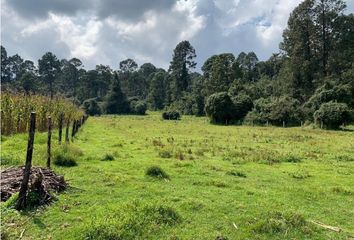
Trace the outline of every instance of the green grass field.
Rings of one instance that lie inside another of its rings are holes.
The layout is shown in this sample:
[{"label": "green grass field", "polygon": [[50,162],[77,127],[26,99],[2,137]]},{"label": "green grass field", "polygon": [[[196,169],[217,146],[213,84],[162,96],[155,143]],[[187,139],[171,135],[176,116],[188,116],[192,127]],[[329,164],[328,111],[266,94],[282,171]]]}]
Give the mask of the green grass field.
[{"label": "green grass field", "polygon": [[[42,239],[219,239],[352,239],[354,235],[354,133],[350,131],[325,131],[306,128],[285,128],[211,125],[206,118],[200,118],[183,116],[181,121],[162,121],[159,113],[151,113],[146,116],[91,117],[79,132],[74,143],[70,144],[69,153],[76,158],[78,165],[74,167],[53,167],[57,173],[64,175],[70,186],[67,191],[58,195],[58,200],[46,207],[20,213],[2,204],[1,208],[2,220],[1,227],[3,238],[12,239]],[[24,163],[27,140],[27,133],[2,138],[2,168]],[[46,133],[39,133],[35,135],[34,166],[45,166]],[[339,233],[316,225],[312,221],[341,228]],[[55,132],[53,141],[55,154],[60,153]],[[163,172],[158,168],[147,169],[154,166],[160,167]]]}]

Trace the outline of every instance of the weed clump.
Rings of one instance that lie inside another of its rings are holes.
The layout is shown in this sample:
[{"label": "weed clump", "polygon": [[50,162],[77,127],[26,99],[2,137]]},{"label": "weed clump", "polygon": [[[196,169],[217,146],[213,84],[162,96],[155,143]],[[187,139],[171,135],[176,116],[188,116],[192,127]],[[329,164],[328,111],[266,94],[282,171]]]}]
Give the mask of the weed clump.
[{"label": "weed clump", "polygon": [[253,227],[253,231],[257,233],[272,234],[281,234],[288,233],[292,231],[300,231],[304,233],[309,233],[310,229],[307,222],[303,216],[299,214],[295,213],[272,212],[267,214],[263,217],[257,221]]},{"label": "weed clump", "polygon": [[153,166],[149,167],[146,171],[146,175],[152,177],[162,179],[169,179],[169,177],[167,173],[161,168],[158,166]]},{"label": "weed clump", "polygon": [[55,154],[54,160],[54,164],[58,166],[66,167],[70,167],[77,166],[77,164],[74,158],[70,155],[64,153],[60,153],[56,155]]},{"label": "weed clump", "polygon": [[65,144],[65,145],[62,146],[54,151],[54,164],[58,166],[69,167],[77,166],[76,160],[75,159],[81,156],[83,156],[83,153],[81,149],[75,146]]},{"label": "weed clump", "polygon": [[99,219],[95,218],[90,225],[85,228],[85,239],[90,240],[122,239],[126,240],[139,239],[146,239],[152,232],[156,232],[162,228],[171,227],[181,222],[182,221],[180,216],[173,208],[162,205],[148,205],[144,206],[135,204],[122,208],[116,212],[109,216],[105,216]]},{"label": "weed clump", "polygon": [[113,161],[115,159],[113,155],[111,154],[105,154],[101,159],[101,161]]},{"label": "weed clump", "polygon": [[290,174],[293,178],[298,179],[305,179],[311,177],[311,175],[306,171],[301,169],[297,171]]},{"label": "weed clump", "polygon": [[159,151],[159,156],[162,158],[171,158],[172,156],[172,151],[168,149],[161,149],[163,150]]},{"label": "weed clump", "polygon": [[291,155],[287,155],[283,156],[282,160],[283,162],[294,163],[299,163],[301,162],[301,158],[297,156]]},{"label": "weed clump", "polygon": [[242,178],[246,178],[247,177],[245,173],[238,171],[231,171],[227,173],[229,175]]}]

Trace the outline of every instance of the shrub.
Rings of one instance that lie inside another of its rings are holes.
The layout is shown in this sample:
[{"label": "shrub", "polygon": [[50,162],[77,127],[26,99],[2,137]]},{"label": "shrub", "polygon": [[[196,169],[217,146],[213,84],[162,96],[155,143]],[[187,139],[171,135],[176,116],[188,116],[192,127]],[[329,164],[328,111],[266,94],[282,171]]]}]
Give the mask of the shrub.
[{"label": "shrub", "polygon": [[322,122],[326,128],[334,129],[338,129],[340,125],[344,124],[342,123],[347,123],[351,121],[351,114],[350,110],[346,104],[345,103],[329,102],[321,105],[320,109],[318,110],[314,113],[314,117],[315,121],[319,123]]},{"label": "shrub", "polygon": [[162,117],[163,119],[168,120],[180,120],[181,118],[181,117],[180,113],[176,110],[171,110],[173,111],[169,111],[163,112]]},{"label": "shrub", "polygon": [[147,109],[147,105],[145,101],[142,101],[135,97],[129,99],[130,113],[132,114],[141,115],[145,115]]},{"label": "shrub", "polygon": [[237,119],[241,120],[246,116],[248,112],[252,110],[253,106],[253,104],[252,100],[248,95],[242,94],[240,95],[238,95],[232,98],[232,103],[233,101],[234,107],[233,114],[235,119]]},{"label": "shrub", "polygon": [[113,155],[109,154],[105,154],[101,159],[101,161],[113,161],[115,159]]},{"label": "shrub", "polygon": [[158,166],[153,166],[149,167],[146,171],[146,175],[152,177],[158,178],[161,179],[169,179],[169,176],[165,173],[163,169],[162,169]]},{"label": "shrub", "polygon": [[208,97],[205,107],[205,111],[207,116],[210,118],[211,122],[216,123],[226,124],[232,120],[233,118],[233,114],[234,106],[227,92],[219,92],[221,93],[216,93]]},{"label": "shrub", "polygon": [[88,99],[84,101],[82,106],[85,111],[85,113],[91,116],[97,115],[101,115],[101,109],[98,103],[96,98],[91,98],[93,99]]},{"label": "shrub", "polygon": [[286,125],[295,125],[300,123],[303,115],[300,106],[300,102],[293,98],[287,96],[278,97],[262,98],[255,101],[253,110],[247,114],[246,119],[248,123],[260,124],[264,124],[268,122],[275,125],[282,125],[284,121]]},{"label": "shrub", "polygon": [[67,154],[60,153],[60,154],[55,155],[54,160],[54,164],[58,166],[68,167],[77,166],[77,164],[74,158],[71,156]]}]

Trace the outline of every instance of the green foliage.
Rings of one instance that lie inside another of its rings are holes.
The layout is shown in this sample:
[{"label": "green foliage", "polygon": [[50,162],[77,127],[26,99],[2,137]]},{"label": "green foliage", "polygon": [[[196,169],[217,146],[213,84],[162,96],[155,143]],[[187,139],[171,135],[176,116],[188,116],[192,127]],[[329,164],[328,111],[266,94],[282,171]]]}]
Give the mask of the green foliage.
[{"label": "green foliage", "polygon": [[243,94],[241,94],[232,98],[232,100],[234,107],[233,114],[235,119],[239,120],[243,120],[247,113],[252,110],[253,106],[253,102],[251,98],[247,95]]},{"label": "green foliage", "polygon": [[293,98],[287,96],[283,96],[275,99],[274,97],[264,99],[264,98],[259,99],[254,102],[254,107],[252,111],[247,114],[246,119],[247,123],[259,124],[263,124],[267,123],[276,125],[280,126],[284,124],[287,126],[295,125],[299,125],[302,118],[302,114],[300,109],[300,105],[299,101]]},{"label": "green foliage", "polygon": [[321,123],[322,122],[326,128],[330,128],[337,129],[343,124],[348,123],[352,121],[352,113],[346,104],[342,103],[333,102],[329,102],[321,105],[321,107],[314,114],[314,118],[317,123]]},{"label": "green foliage", "polygon": [[96,98],[92,98],[94,99],[88,99],[83,102],[83,109],[84,109],[86,114],[92,116],[97,115],[101,115],[101,109],[98,103]]},{"label": "green foliage", "polygon": [[167,111],[163,112],[162,117],[163,119],[168,120],[180,120],[181,118],[181,117],[180,113],[176,110],[170,110],[172,111]]},{"label": "green foliage", "polygon": [[207,100],[205,107],[205,111],[207,115],[213,123],[219,123],[226,124],[230,122],[233,119],[234,115],[234,106],[227,92],[220,92],[222,93],[217,93],[210,96]]},{"label": "green foliage", "polygon": [[122,92],[121,88],[120,81],[118,78],[117,74],[115,74],[115,77],[111,86],[110,92],[108,94],[106,100],[105,110],[107,114],[124,114],[129,113],[129,104],[127,100],[126,95]]},{"label": "green foliage", "polygon": [[153,166],[149,167],[146,171],[146,175],[152,177],[162,179],[169,179],[169,177],[167,173],[165,173],[165,172],[161,167],[157,166]]},{"label": "green foliage", "polygon": [[178,44],[174,50],[173,54],[173,58],[169,68],[169,72],[171,75],[172,82],[170,88],[171,86],[171,91],[172,99],[175,101],[179,100],[183,92],[187,90],[191,86],[189,72],[196,67],[196,63],[193,61],[196,56],[195,50],[189,41],[183,41]]},{"label": "green foliage", "polygon": [[141,115],[145,115],[147,109],[147,105],[145,101],[138,100],[135,98],[131,100],[129,100],[130,109],[130,113],[132,114]]}]

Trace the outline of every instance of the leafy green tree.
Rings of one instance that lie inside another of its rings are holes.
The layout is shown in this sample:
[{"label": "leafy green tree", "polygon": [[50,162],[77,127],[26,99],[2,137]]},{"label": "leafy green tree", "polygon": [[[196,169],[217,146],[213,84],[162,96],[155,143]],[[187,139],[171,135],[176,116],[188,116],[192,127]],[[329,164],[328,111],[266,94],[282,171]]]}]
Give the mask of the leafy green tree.
[{"label": "leafy green tree", "polygon": [[234,107],[233,112],[233,116],[235,120],[243,120],[247,113],[252,110],[253,106],[253,102],[251,98],[247,95],[243,94],[240,94],[232,98],[232,100]]},{"label": "leafy green tree", "polygon": [[53,98],[54,92],[54,82],[60,70],[60,62],[54,54],[50,52],[48,52],[43,55],[41,59],[38,60],[39,73],[41,77],[43,82],[48,85],[49,89],[50,97]]},{"label": "leafy green tree", "polygon": [[116,73],[114,76],[110,91],[107,96],[105,105],[105,109],[107,114],[124,114],[129,113],[129,104],[127,100],[126,95],[122,92],[120,84],[120,81]]},{"label": "leafy green tree", "polygon": [[236,60],[238,64],[238,67],[241,69],[242,73],[242,78],[243,82],[251,82],[256,81],[257,77],[257,75],[256,66],[259,60],[258,59],[257,55],[253,52],[246,53],[242,52],[238,55],[238,56]]},{"label": "leafy green tree", "polygon": [[205,92],[207,96],[209,96],[214,93],[228,91],[229,88],[235,77],[234,71],[235,59],[234,55],[230,53],[223,53],[225,54],[215,55],[206,60],[202,68],[203,73],[206,80],[206,85]]},{"label": "leafy green tree", "polygon": [[25,91],[26,94],[28,94],[31,92],[36,92],[37,87],[38,89],[37,76],[33,74],[35,73],[29,72],[25,72],[27,73],[22,74],[20,79],[19,80],[17,84],[20,89]]},{"label": "leafy green tree", "polygon": [[354,14],[347,15],[341,15],[337,17],[333,24],[333,26],[336,35],[333,37],[331,45],[332,46],[332,50],[329,56],[328,65],[328,74],[336,75],[338,76],[345,71],[351,68],[353,62],[354,56]]},{"label": "leafy green tree", "polygon": [[216,123],[227,124],[234,118],[233,112],[234,110],[234,106],[232,101],[227,92],[219,92],[221,93],[216,93],[208,97],[205,107],[205,111],[207,115],[210,119],[212,123]]},{"label": "leafy green tree", "polygon": [[196,56],[195,50],[191,44],[187,41],[183,41],[178,44],[174,50],[173,56],[172,60],[170,64],[169,71],[172,80],[171,89],[172,100],[179,100],[181,97],[183,92],[187,90],[190,86],[190,78],[189,74],[191,70],[195,68],[196,64],[194,60]]},{"label": "leafy green tree", "polygon": [[339,128],[339,126],[346,123],[350,123],[352,120],[352,113],[348,107],[345,103],[339,103],[331,101],[331,102],[326,103],[322,104],[320,108],[314,114],[314,118],[315,120],[318,124],[323,123],[324,127],[328,128],[335,129]]},{"label": "leafy green tree", "polygon": [[167,75],[165,71],[157,71],[159,72],[154,73],[150,83],[149,94],[147,98],[149,105],[152,110],[160,110],[164,108],[165,104],[166,93]]},{"label": "leafy green tree", "polygon": [[8,70],[7,63],[8,65],[8,60],[7,53],[6,49],[1,45],[1,83],[2,83],[10,82],[10,74]]},{"label": "leafy green tree", "polygon": [[328,63],[329,57],[331,53],[334,49],[333,48],[333,40],[336,36],[337,32],[335,27],[335,23],[340,16],[343,12],[346,7],[344,0],[314,0],[314,8],[313,8],[315,27],[316,25],[316,34],[320,39],[320,60],[321,58],[323,76],[327,76],[328,70]]},{"label": "leafy green tree", "polygon": [[133,72],[137,70],[138,66],[138,65],[134,60],[130,59],[125,59],[127,60],[122,61],[119,63],[120,71],[125,73],[128,72]]},{"label": "leafy green tree", "polygon": [[82,106],[85,111],[85,113],[91,116],[100,115],[101,115],[101,109],[97,101],[97,98],[92,98],[84,101]]},{"label": "leafy green tree", "polygon": [[103,97],[108,94],[109,87],[111,83],[113,75],[113,71],[108,65],[104,65],[100,64],[101,65],[96,65],[97,76],[96,83],[97,93],[97,97]]}]

